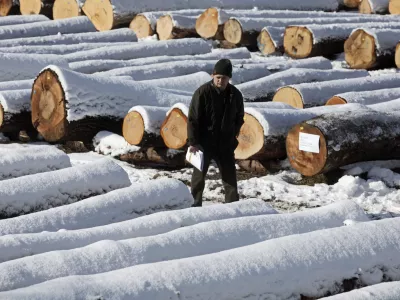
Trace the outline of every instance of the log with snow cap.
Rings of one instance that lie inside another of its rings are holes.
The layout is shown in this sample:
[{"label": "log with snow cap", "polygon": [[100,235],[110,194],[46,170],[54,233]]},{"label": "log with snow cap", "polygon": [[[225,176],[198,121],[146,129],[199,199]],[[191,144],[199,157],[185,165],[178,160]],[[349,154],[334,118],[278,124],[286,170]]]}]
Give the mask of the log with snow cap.
[{"label": "log with snow cap", "polygon": [[397,98],[393,100],[368,105],[369,108],[379,111],[387,112],[394,111],[392,112],[400,111],[400,97]]},{"label": "log with snow cap", "polygon": [[21,15],[38,15],[40,14],[45,15],[51,18],[52,18],[53,6],[55,0],[19,0],[20,7],[20,11]]},{"label": "log with snow cap", "polygon": [[60,33],[71,33],[94,32],[95,29],[87,17],[81,16],[83,17],[78,17],[69,19],[57,20],[52,20],[27,24],[22,24],[9,26],[2,28],[0,26],[0,40],[7,39],[42,36],[53,35]]},{"label": "log with snow cap", "polygon": [[344,106],[327,106],[301,110],[284,108],[282,109],[276,109],[259,106],[253,106],[245,107],[245,112],[244,123],[241,128],[238,138],[239,144],[235,151],[235,159],[253,159],[257,160],[280,159],[285,158],[286,154],[285,142],[286,136],[291,127],[303,121],[308,120],[320,115],[340,111],[351,111],[363,108],[363,106],[356,104],[349,104]]},{"label": "log with snow cap", "polygon": [[73,140],[90,141],[96,133],[102,130],[107,130],[120,133],[122,129],[122,120],[131,107],[144,103],[150,106],[169,106],[179,102],[189,103],[192,97],[175,94],[169,91],[128,80],[103,76],[86,75],[52,65],[43,69],[35,80],[31,99],[32,121],[33,125],[47,141]]},{"label": "log with snow cap", "polygon": [[[104,273],[86,276],[69,276],[56,279],[21,289],[0,293],[0,299],[42,299],[84,299],[100,295],[104,298],[134,299],[148,299],[159,300],[168,298],[176,300],[225,299],[244,299],[250,296],[261,299],[266,296],[277,299],[300,299],[302,295],[311,298],[319,298],[327,294],[338,293],[344,281],[355,277],[364,283],[359,270],[371,271],[383,269],[380,281],[392,273],[390,268],[399,264],[400,224],[396,219],[385,219],[372,222],[360,222],[352,226],[343,226],[281,237],[246,246],[205,255],[135,266]],[[273,229],[266,234],[285,231],[291,224],[286,221],[281,228],[274,229],[274,223],[269,224]],[[244,241],[247,235],[242,236],[235,241]],[[94,267],[103,265],[100,258]],[[103,242],[98,244],[98,249],[107,243]],[[183,252],[186,248],[181,246],[178,250]],[[304,275],[304,269],[308,269],[307,276]],[[313,220],[311,211],[306,211]],[[250,229],[249,237],[255,232]],[[160,249],[159,245],[152,250]]]},{"label": "log with snow cap", "polygon": [[125,60],[162,55],[176,56],[185,55],[205,54],[211,52],[211,43],[200,39],[181,39],[179,40],[173,40],[154,42],[133,43],[132,45],[120,47],[120,46],[102,48],[79,52],[78,52],[64,56],[70,62],[72,62],[95,59],[110,59]]},{"label": "log with snow cap", "polygon": [[257,42],[258,48],[262,54],[267,55],[277,53],[284,53],[283,40],[283,36],[285,31],[285,27],[264,27],[261,31],[257,38]]},{"label": "log with snow cap", "polygon": [[53,146],[43,145],[9,144],[11,145],[3,145],[0,149],[0,180],[14,178],[32,174],[41,173],[71,167],[70,159],[67,154]]},{"label": "log with snow cap", "polygon": [[[287,155],[293,168],[305,176],[312,176],[318,174],[322,174],[345,165],[361,161],[392,159],[399,159],[399,146],[398,142],[400,134],[399,114],[385,111],[387,110],[379,111],[366,106],[360,110],[323,115],[296,125],[290,130],[287,136],[286,143]],[[300,136],[304,134],[310,134],[319,140],[318,148],[309,152],[307,147],[305,151],[299,149]],[[335,107],[342,107],[342,104]],[[336,106],[324,106],[327,107],[334,107]]]},{"label": "log with snow cap", "polygon": [[102,241],[80,248],[64,251],[50,252],[6,262],[0,264],[0,291],[16,289],[61,277],[102,273],[137,265],[203,255],[246,246],[285,236],[341,226],[345,220],[350,219],[359,222],[364,222],[369,220],[362,208],[352,201],[343,201],[310,211],[287,214],[283,214],[252,216],[230,219],[211,221],[178,229],[162,234],[119,241]]},{"label": "log with snow cap", "polygon": [[53,5],[52,12],[53,16],[52,14],[54,20],[61,19],[77,17],[82,15],[82,7],[84,3],[84,0],[55,0]]},{"label": "log with snow cap", "polygon": [[400,38],[400,28],[394,29],[382,29],[373,28],[367,29],[359,28],[354,31],[345,42],[344,50],[345,52],[345,59],[351,68],[356,69],[368,69],[376,67],[390,67],[395,65],[395,58],[396,46]]},{"label": "log with snow cap", "polygon": [[326,81],[339,79],[356,78],[368,76],[368,71],[359,70],[355,72],[351,70],[335,70],[331,69],[323,70],[299,68],[290,69],[275,73],[265,77],[240,84],[236,86],[242,93],[245,100],[250,101],[260,101],[271,100],[277,89],[288,84],[297,84],[306,82],[321,81]]},{"label": "log with snow cap", "polygon": [[337,105],[349,103],[357,103],[367,105],[376,104],[393,100],[400,98],[400,87],[398,88],[387,88],[370,91],[361,91],[349,92],[337,94],[330,98],[326,103],[326,105]]},{"label": "log with snow cap", "polygon": [[289,0],[284,0],[279,2],[273,1],[268,1],[256,0],[251,3],[226,0],[222,1],[214,0],[207,0],[200,2],[192,0],[178,3],[172,0],[158,1],[152,0],[145,3],[139,3],[128,0],[112,0],[103,2],[99,4],[97,0],[87,0],[82,8],[86,15],[88,15],[97,29],[101,31],[104,30],[109,30],[122,23],[126,23],[127,20],[131,20],[138,13],[149,11],[162,11],[186,9],[202,9],[215,6],[236,9],[252,9],[257,6],[260,9],[283,9],[306,10],[318,10],[333,11],[337,10],[339,5],[337,0],[317,0],[298,3],[294,3]]},{"label": "log with snow cap", "polygon": [[126,60],[115,60],[109,59],[99,60],[93,59],[68,63],[71,69],[79,72],[88,74],[98,72],[107,71],[113,69],[132,66],[143,66],[145,65],[159,63],[175,61],[198,60],[211,60],[215,59],[218,60],[222,58],[235,59],[251,60],[250,52],[246,48],[242,47],[243,48],[231,49],[213,49],[210,53],[194,55],[186,55],[170,56],[166,55]]},{"label": "log with snow cap", "polygon": [[169,108],[165,107],[149,106],[134,106],[129,111],[125,117],[123,123],[122,132],[125,139],[130,145],[136,145],[141,147],[146,146],[163,147],[164,143],[160,135],[160,128],[165,118],[165,116]]},{"label": "log with snow cap", "polygon": [[360,13],[365,14],[387,14],[389,11],[389,0],[361,0],[359,5],[358,8]]},{"label": "log with snow cap", "polygon": [[108,159],[104,159],[87,165],[73,167],[50,172],[42,173],[6,180],[0,182],[0,212],[1,218],[8,218],[30,213],[72,203],[94,195],[102,194],[113,190],[129,186],[131,184],[128,175],[119,165]]},{"label": "log with snow cap", "polygon": [[[233,203],[212,205],[201,208],[189,208],[156,212],[142,216],[135,214],[131,214],[129,219],[125,216],[126,212],[121,211],[121,217],[117,215],[117,221],[110,218],[90,218],[88,223],[81,209],[74,209],[69,215],[82,214],[82,219],[77,218],[71,230],[57,231],[56,222],[50,221],[50,219],[57,219],[57,214],[49,216],[49,224],[53,224],[52,228],[44,226],[35,229],[38,233],[12,234],[6,234],[0,237],[0,262],[2,262],[27,256],[57,250],[66,250],[85,246],[103,240],[122,240],[155,235],[165,233],[183,227],[190,226],[200,223],[219,220],[277,213],[271,206],[262,200],[252,199]],[[24,225],[18,229],[19,224],[27,224],[22,222],[14,222],[36,214],[32,214],[27,216],[6,220],[10,222],[0,221],[6,230],[2,231],[7,233],[24,231]],[[110,208],[105,205],[101,211],[99,207],[95,212],[94,207],[99,206],[97,202],[87,207],[93,210],[93,216],[98,215],[104,210],[107,215],[116,216],[110,213]],[[147,207],[151,207],[155,201],[147,197]],[[187,189],[182,187],[183,196],[187,194]],[[61,218],[59,228],[64,228]],[[175,193],[182,199],[182,194]],[[30,222],[37,224],[32,218]],[[109,193],[110,199],[112,194]]]},{"label": "log with snow cap", "polygon": [[[1,18],[0,21],[0,26],[4,26],[22,24],[26,24],[38,22],[47,21],[50,19],[43,15],[13,15],[11,16],[7,16],[7,18]],[[0,11],[4,11],[3,8],[7,1],[3,1],[0,5]],[[0,13],[1,16],[3,14],[1,13]],[[11,3],[11,1],[8,2]]]},{"label": "log with snow cap", "polygon": [[197,16],[188,16],[171,13],[159,17],[157,21],[157,25],[156,29],[159,39],[162,40],[176,39],[192,37],[199,37],[195,29],[196,19],[197,21]]},{"label": "log with snow cap", "polygon": [[340,24],[318,25],[310,25],[288,26],[285,31],[283,40],[285,53],[291,57],[296,58],[302,58],[321,55],[327,56],[343,52],[343,45],[355,29],[362,27],[363,28],[400,29],[400,23],[395,21],[393,22],[377,22]]},{"label": "log with snow cap", "polygon": [[100,43],[123,42],[136,42],[137,38],[135,34],[129,29],[125,28],[121,28],[108,32],[85,32],[81,33],[61,34],[48,35],[48,36],[20,38],[0,40],[0,47],[30,46],[47,45],[67,45],[83,43]]},{"label": "log with snow cap", "polygon": [[[352,291],[347,292],[332,296],[321,298],[327,300],[369,300],[373,299],[386,300],[394,300],[400,298],[400,281],[387,282],[376,284],[376,280],[373,279],[372,278],[378,278],[379,282],[381,281],[382,272],[379,270],[375,270],[376,271],[371,273],[367,272],[360,275],[368,282],[364,282],[368,285],[372,285],[365,287],[356,289]],[[370,278],[373,280],[368,280],[369,275],[374,277]]]},{"label": "log with snow cap", "polygon": [[294,85],[285,86],[277,90],[273,98],[273,101],[286,103],[297,108],[304,108],[324,105],[330,98],[339,93],[355,91],[371,91],[384,88],[396,88],[400,87],[400,74],[389,74],[391,75],[373,76],[369,76],[360,78],[356,78],[344,80],[334,80],[322,82],[303,83]]}]

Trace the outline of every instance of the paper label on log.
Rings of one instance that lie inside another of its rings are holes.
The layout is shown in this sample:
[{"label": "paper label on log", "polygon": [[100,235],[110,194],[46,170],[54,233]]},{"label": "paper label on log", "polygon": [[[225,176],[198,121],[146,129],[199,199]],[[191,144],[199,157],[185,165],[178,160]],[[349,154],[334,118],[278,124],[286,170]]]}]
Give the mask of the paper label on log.
[{"label": "paper label on log", "polygon": [[299,135],[299,150],[316,153],[319,153],[319,142],[320,136],[318,135],[309,134],[300,132]]}]

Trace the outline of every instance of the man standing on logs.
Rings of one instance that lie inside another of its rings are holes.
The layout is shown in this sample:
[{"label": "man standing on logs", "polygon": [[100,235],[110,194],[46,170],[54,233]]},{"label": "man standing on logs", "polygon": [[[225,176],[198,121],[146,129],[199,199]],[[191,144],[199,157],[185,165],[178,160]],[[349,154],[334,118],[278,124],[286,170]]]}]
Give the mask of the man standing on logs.
[{"label": "man standing on logs", "polygon": [[189,151],[194,153],[200,150],[204,152],[203,172],[194,167],[191,184],[191,191],[195,201],[194,206],[202,206],[202,196],[205,185],[205,179],[211,159],[215,160],[220,171],[225,191],[225,202],[228,203],[239,200],[237,189],[237,184],[234,151],[238,144],[237,138],[243,123],[244,111],[243,98],[241,92],[228,82],[232,76],[232,65],[229,59],[221,59],[215,65],[211,81],[203,85],[195,91],[190,105],[188,117],[188,133]]}]

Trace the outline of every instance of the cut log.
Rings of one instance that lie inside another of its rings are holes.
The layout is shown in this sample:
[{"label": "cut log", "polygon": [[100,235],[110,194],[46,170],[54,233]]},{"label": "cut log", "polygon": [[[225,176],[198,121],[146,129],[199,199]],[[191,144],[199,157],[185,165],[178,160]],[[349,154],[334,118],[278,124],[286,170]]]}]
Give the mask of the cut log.
[{"label": "cut log", "polygon": [[[25,216],[0,221],[1,227],[0,236],[0,262],[56,250],[67,250],[82,247],[103,240],[121,240],[155,235],[172,231],[172,230],[205,222],[227,219],[278,213],[271,206],[262,200],[252,199],[231,203],[206,206],[201,209],[195,208],[162,211],[141,216],[141,213],[149,211],[158,206],[160,196],[163,204],[166,196],[183,198],[182,195],[187,195],[188,189],[184,191],[179,187],[174,194],[165,195],[162,191],[156,195],[156,199],[150,198],[154,193],[147,193],[133,203],[135,207],[132,214],[127,214],[125,206],[115,205],[112,210],[104,201],[96,201],[84,200],[79,203]],[[106,193],[102,198],[107,199],[111,198],[118,199],[120,194],[129,189]],[[69,207],[68,222],[65,221],[65,215],[61,212]],[[127,202],[131,203],[132,195],[138,195],[132,192],[126,195]],[[135,183],[129,187],[131,191],[139,189]],[[158,184],[154,188],[162,189],[167,188]],[[143,193],[146,189],[141,189],[138,193]],[[99,209],[103,217],[99,218]],[[34,228],[26,225],[35,224]],[[171,185],[168,185],[168,190],[171,191]],[[14,234],[23,232],[27,234]],[[38,232],[32,234],[26,232]],[[38,223],[39,219],[44,221]],[[63,231],[58,229],[68,229]]]},{"label": "cut log", "polygon": [[169,109],[165,107],[139,106],[134,106],[129,111],[125,118],[124,117],[122,132],[125,139],[129,144],[144,147],[161,147],[165,145],[160,135],[160,128]]},{"label": "cut log", "polygon": [[[273,73],[285,70],[292,68],[301,68],[312,69],[327,70],[332,69],[332,65],[329,59],[322,57],[313,57],[304,59],[300,60],[290,59],[279,60],[273,61],[272,59],[267,69]],[[261,59],[260,63],[264,62]],[[254,59],[256,61],[258,60]]]},{"label": "cut log", "polygon": [[[60,56],[53,55],[49,55],[43,56],[44,55],[26,54],[4,54],[0,53],[0,82],[3,81],[30,79],[34,78],[42,68],[46,67],[47,65],[54,64],[61,66],[66,67],[68,66],[67,62]],[[24,66],[23,68],[18,66]]]},{"label": "cut log", "polygon": [[285,31],[283,43],[286,54],[294,58],[302,58],[321,55],[325,56],[329,56],[343,52],[345,42],[355,29],[362,27],[365,28],[385,28],[400,29],[400,23],[394,22],[381,23],[375,22],[373,23],[357,23],[341,24],[319,25],[295,26],[288,26]]},{"label": "cut log", "polygon": [[390,101],[377,103],[368,105],[368,107],[377,111],[388,112],[395,112],[400,111],[400,97],[397,97],[399,98]]},{"label": "cut log", "polygon": [[[361,161],[391,159],[395,159],[399,158],[398,132],[400,132],[400,125],[398,121],[398,115],[379,112],[365,108],[358,111],[332,114],[316,118],[297,125],[292,128],[288,134],[286,142],[287,152],[291,165],[300,173],[306,176],[311,176],[328,172],[345,165]],[[299,137],[300,133],[312,134],[319,136],[319,153],[308,152],[299,150]]]},{"label": "cut log", "polygon": [[19,14],[19,0],[4,0],[0,1],[0,16],[6,16]]},{"label": "cut log", "polygon": [[395,63],[397,68],[400,68],[400,44],[399,42],[396,46],[395,51]]},{"label": "cut log", "polygon": [[82,9],[81,9],[84,3],[84,0],[55,0],[53,6],[52,11],[52,15],[54,20],[61,19],[77,17],[83,15]]},{"label": "cut log", "polygon": [[277,89],[288,84],[295,84],[307,82],[322,81],[326,81],[338,79],[352,78],[356,78],[368,76],[368,71],[358,70],[359,72],[344,70],[322,70],[293,68],[280,72],[278,72],[262,78],[237,85],[237,88],[242,92],[243,96],[246,101],[268,101],[272,99]]},{"label": "cut log", "polygon": [[136,34],[138,38],[145,38],[154,35],[156,32],[156,27],[157,19],[164,14],[161,12],[149,12],[147,13],[142,13],[138,14],[134,17],[130,23],[129,28]]},{"label": "cut log", "polygon": [[151,147],[147,148],[141,148],[138,151],[125,154],[119,156],[118,159],[135,165],[150,168],[159,168],[171,170],[176,170],[181,169],[188,166],[185,159],[186,152],[182,151],[178,151],[170,149],[164,147],[160,148]]},{"label": "cut log", "polygon": [[322,82],[305,83],[293,85],[285,86],[277,90],[277,91],[273,98],[273,101],[282,102],[293,106],[296,108],[305,108],[324,105],[332,97],[336,94],[345,92],[366,91],[371,91],[384,88],[400,88],[400,75],[390,74],[391,75],[374,76],[370,76],[362,78],[356,78],[344,80],[334,80]]},{"label": "cut log", "polygon": [[53,146],[41,145],[34,145],[14,146],[12,143],[12,147],[1,149],[0,164],[0,180],[9,179],[34,174],[47,172],[71,167],[70,159],[67,154]]},{"label": "cut log", "polygon": [[[243,217],[239,219],[231,219],[202,223],[174,230],[163,234],[114,242],[108,241],[90,245],[83,248],[41,254],[7,262],[0,264],[0,291],[4,291],[22,288],[49,280],[67,276],[96,274],[138,265],[204,255],[246,246],[276,238],[328,228],[341,227],[346,220],[350,218],[356,222],[365,222],[369,220],[362,208],[352,201],[344,201],[308,211],[293,213]],[[96,263],[99,257],[108,257],[100,264]],[[283,228],[277,231],[271,230],[271,228]],[[156,180],[153,184],[159,184]],[[246,239],[240,238],[246,235]],[[164,246],[159,248],[160,243]],[[159,190],[159,194],[164,192]]]},{"label": "cut log", "polygon": [[94,151],[100,154],[115,157],[125,154],[138,151],[141,149],[136,146],[130,145],[121,135],[113,133],[109,131],[100,131],[94,136],[93,141],[93,145]]},{"label": "cut log", "polygon": [[58,20],[51,20],[47,21],[24,24],[14,25],[4,28],[0,28],[0,40],[9,39],[43,36],[68,33],[94,32],[95,30],[94,26],[90,22],[87,17],[77,17],[77,18]]},{"label": "cut log", "polygon": [[27,80],[6,81],[0,82],[0,91],[20,90],[21,89],[31,89],[34,81],[32,80],[34,79],[25,79]]},{"label": "cut log", "polygon": [[187,129],[188,107],[190,103],[186,104],[178,103],[171,107],[171,108],[167,113],[164,121],[160,129],[160,133],[165,144],[168,148],[173,149],[181,149],[187,146]]},{"label": "cut log", "polygon": [[[17,15],[13,16],[8,16],[5,18],[0,18],[0,26],[16,25],[21,24],[26,24],[39,22],[48,21],[50,19],[43,15],[26,15],[24,16],[20,15]],[[1,15],[1,5],[6,3],[4,3],[4,1],[0,3],[0,17]]]},{"label": "cut log", "polygon": [[342,4],[346,7],[351,8],[358,8],[361,2],[361,0],[341,0]]},{"label": "cut log", "polygon": [[353,290],[349,292],[343,293],[333,296],[321,298],[327,300],[367,300],[375,295],[379,295],[379,300],[387,300],[396,299],[400,297],[400,283],[398,280],[393,282],[387,282],[376,284],[373,281],[373,285]]},{"label": "cut log", "polygon": [[283,40],[285,29],[284,27],[264,27],[261,31],[257,38],[257,42],[258,48],[262,54],[267,55],[278,53],[284,53]]},{"label": "cut log", "polygon": [[391,14],[395,15],[400,14],[400,1],[398,0],[389,0],[389,7],[388,7],[390,14]]},{"label": "cut log", "polygon": [[22,15],[38,15],[40,14],[45,15],[51,18],[52,18],[53,5],[55,1],[56,0],[19,0],[20,6],[20,11]]},{"label": "cut log", "polygon": [[128,175],[119,165],[108,159],[97,161],[97,162],[50,172],[35,174],[7,180],[0,181],[0,193],[1,197],[0,206],[0,214],[1,218],[8,218],[20,215],[48,209],[54,207],[72,203],[88,197],[105,193],[115,189],[126,187],[131,185]]},{"label": "cut log", "polygon": [[30,46],[49,45],[67,45],[83,43],[101,43],[124,42],[136,42],[137,38],[135,34],[129,29],[125,28],[121,28],[108,32],[87,32],[72,34],[60,34],[38,37],[22,38],[8,39],[4,40],[0,40],[0,47]]},{"label": "cut log", "polygon": [[396,30],[388,29],[377,29],[358,29],[352,33],[346,41],[344,47],[345,55],[345,59],[351,68],[356,69],[370,69],[376,67],[390,67],[395,65],[395,57],[394,59],[397,44],[400,39],[400,28]]},{"label": "cut log", "polygon": [[369,91],[350,92],[337,94],[329,99],[326,103],[326,105],[336,105],[350,103],[357,103],[361,104],[366,105],[374,104],[388,101],[400,98],[400,87],[398,88],[387,88]]},{"label": "cut log", "polygon": [[177,56],[188,55],[205,54],[211,52],[211,43],[208,42],[201,39],[182,39],[176,40],[161,41],[157,43],[153,42],[133,43],[132,45],[120,47],[121,46],[114,46],[73,53],[65,56],[66,59],[70,62],[98,59],[110,59],[125,60],[155,56],[164,55]]},{"label": "cut log", "polygon": [[361,0],[361,1],[358,7],[359,8],[359,12],[363,14],[387,14],[389,11],[389,0]]},{"label": "cut log", "polygon": [[197,18],[196,16],[186,16],[170,13],[160,17],[157,21],[157,33],[160,40],[178,39],[185,38],[195,37],[199,37],[195,29],[195,26]]},{"label": "cut log", "polygon": [[181,96],[156,88],[135,82],[123,79],[86,75],[54,66],[49,66],[40,73],[33,84],[32,103],[32,123],[46,140],[53,142],[61,140],[90,141],[96,133],[102,130],[106,130],[118,133],[122,131],[122,120],[131,107],[144,103],[151,106],[170,106],[177,102],[190,102],[191,96]]},{"label": "cut log", "polygon": [[[268,217],[269,222],[260,229],[267,231],[263,241],[242,247],[221,251],[216,248],[216,253],[166,261],[143,264],[98,274],[62,277],[24,288],[3,292],[4,299],[38,299],[45,300],[75,298],[89,298],[93,295],[111,295],[119,299],[125,299],[133,295],[138,299],[164,299],[165,295],[177,299],[176,291],[185,291],[179,294],[182,300],[217,299],[244,299],[251,294],[260,299],[267,294],[280,299],[318,298],[342,292],[347,288],[346,283],[353,289],[357,282],[364,286],[374,278],[376,283],[396,276],[394,270],[399,263],[400,223],[394,218],[368,222],[357,222],[351,226],[342,226],[343,219],[337,223],[339,227],[325,229],[323,224],[317,231],[312,231],[318,219],[312,217],[313,210],[292,214],[279,214]],[[213,246],[217,247],[220,243],[212,241],[205,246],[195,245],[212,233],[218,232],[222,237],[226,227],[217,227],[202,231],[193,229],[212,226],[215,222],[207,222],[173,231],[163,241],[166,245],[178,243],[172,250],[162,251],[159,245],[153,242],[161,236],[150,237],[141,243],[142,247],[153,245],[152,251],[138,247],[138,250],[129,250],[119,259],[115,258],[112,262],[127,261],[138,252],[144,257],[153,253],[161,252],[161,256],[172,255],[179,255],[182,251],[208,249]],[[224,243],[224,246],[245,242],[244,236],[253,237],[256,231],[249,228],[247,232],[237,236],[233,233],[233,241]],[[109,244],[113,244],[115,250],[122,247],[123,242],[104,241],[88,248],[100,251]],[[240,232],[244,222],[240,219],[230,219],[230,230]],[[56,258],[55,253],[51,260],[43,262],[50,265],[52,261],[75,263],[76,259]],[[80,264],[80,266],[92,266],[101,268],[109,264],[97,263]],[[109,251],[97,256],[106,261],[113,252]],[[331,215],[329,210],[316,216],[322,218]],[[302,276],[296,271],[308,269],[307,276]],[[96,256],[81,254],[77,259],[91,258]],[[34,267],[34,262],[20,266],[21,272],[28,265]],[[188,232],[180,240],[173,235]],[[59,267],[62,270],[75,269]],[[12,279],[2,281],[13,283]],[[35,278],[35,274],[28,277]]]}]

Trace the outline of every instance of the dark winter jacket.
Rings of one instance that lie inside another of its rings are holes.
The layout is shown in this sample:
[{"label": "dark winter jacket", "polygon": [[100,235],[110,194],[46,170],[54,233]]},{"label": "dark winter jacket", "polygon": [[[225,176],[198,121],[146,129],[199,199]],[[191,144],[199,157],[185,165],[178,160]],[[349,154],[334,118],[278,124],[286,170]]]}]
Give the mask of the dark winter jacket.
[{"label": "dark winter jacket", "polygon": [[199,88],[195,91],[190,105],[188,119],[188,142],[190,146],[199,145],[205,150],[212,149],[218,149],[222,151],[234,151],[238,144],[236,137],[238,136],[241,127],[243,123],[244,113],[243,98],[241,92],[230,83],[224,91],[220,91],[213,85],[212,80]]}]

